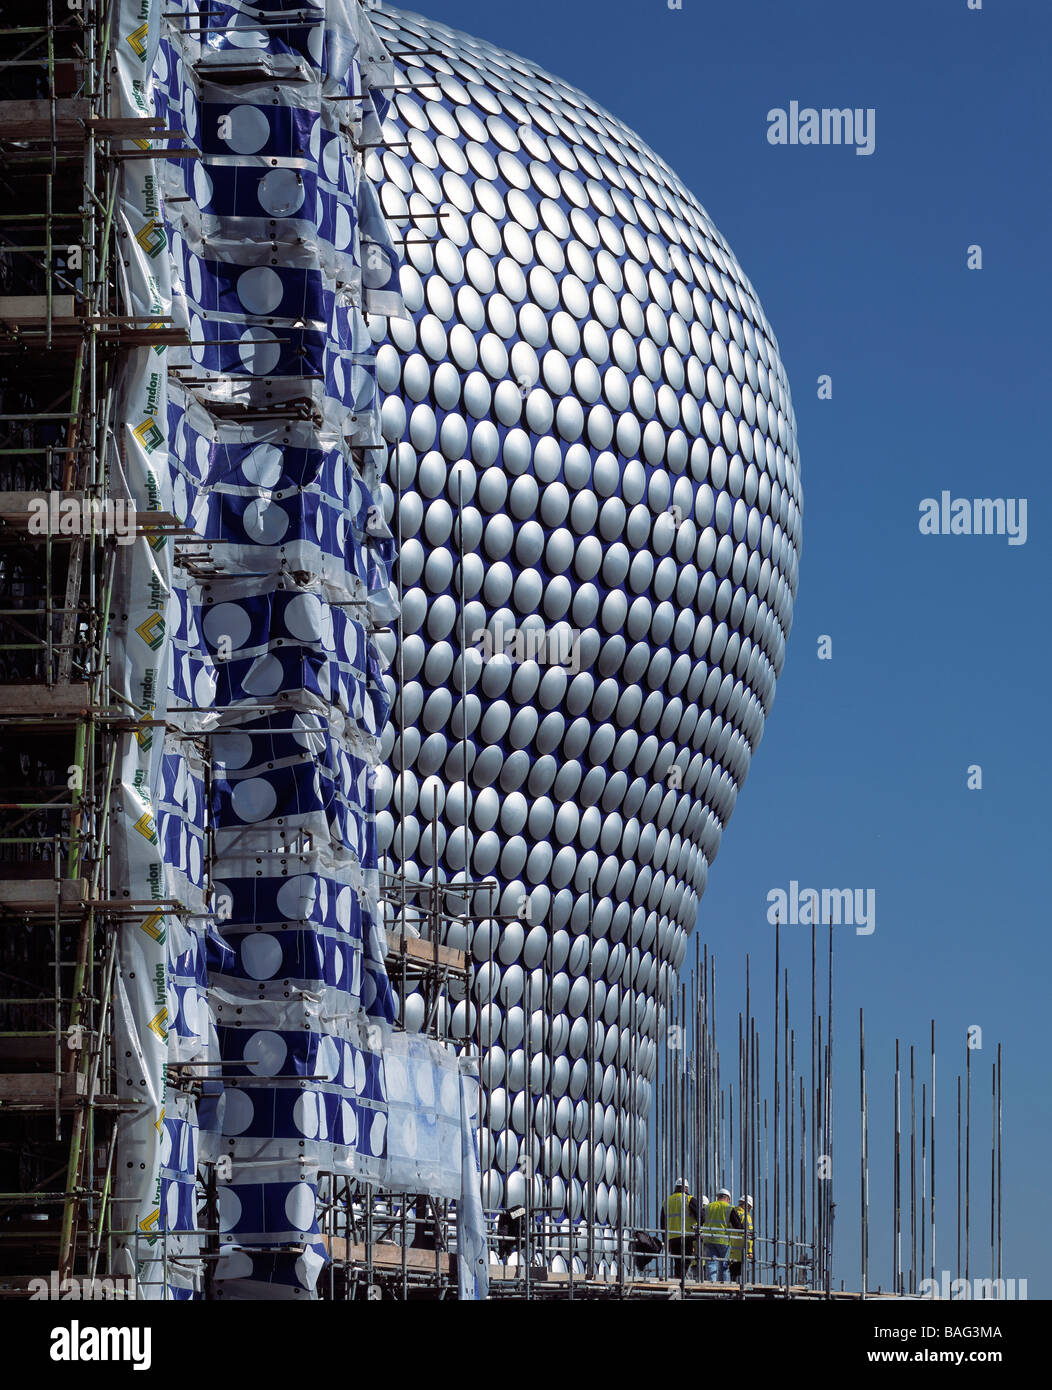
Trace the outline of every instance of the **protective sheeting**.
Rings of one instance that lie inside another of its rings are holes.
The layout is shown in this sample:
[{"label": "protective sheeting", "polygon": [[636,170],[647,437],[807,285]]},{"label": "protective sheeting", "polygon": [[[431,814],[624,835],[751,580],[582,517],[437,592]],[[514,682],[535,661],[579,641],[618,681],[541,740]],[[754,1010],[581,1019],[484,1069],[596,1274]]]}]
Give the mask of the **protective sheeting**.
[{"label": "protective sheeting", "polygon": [[[220,1213],[223,1235],[219,1297],[291,1298],[308,1296],[326,1259],[317,1221],[317,1179],[320,1172],[345,1174],[386,1187],[460,1200],[463,1184],[459,1062],[445,1044],[357,1017],[345,1019],[338,1032],[317,1028],[317,1017],[302,1000],[282,1010],[262,1008],[258,1015],[216,994],[226,1084],[221,1105],[224,1150],[231,1155],[231,1180],[220,1187]],[[231,1009],[242,1015],[228,1026],[224,1020]]]},{"label": "protective sheeting", "polygon": [[147,1296],[190,1297],[203,1288],[197,1164],[217,1163],[221,1251],[213,1276],[216,1297],[312,1298],[326,1257],[318,1225],[318,1179],[326,1172],[477,1205],[477,1088],[447,1044],[397,1030],[379,915],[374,789],[389,700],[375,630],[396,616],[392,538],[381,516],[379,403],[366,313],[401,314],[396,255],[358,149],[380,139],[390,65],[365,13],[353,0],[204,4],[191,0],[118,0],[120,113],[158,114],[190,157],[128,161],[121,195],[127,311],[170,316],[188,331],[189,347],[140,351],[124,367],[119,474],[139,506],[170,511],[199,538],[174,566],[169,539],[140,537],[122,570],[111,654],[125,700],[158,722],[126,740],[113,836],[115,875],[132,900],[159,904],[122,933],[118,1037],[137,1111],[122,1121],[119,1194],[139,1235],[125,1246]]},{"label": "protective sheeting", "polygon": [[478,1138],[480,1099],[478,1064],[475,1059],[465,1057],[460,1059],[461,1184],[457,1208],[458,1295],[462,1301],[484,1300],[489,1290],[488,1249],[481,1199],[481,1168]]},{"label": "protective sheeting", "polygon": [[[122,920],[114,1027],[117,1096],[127,1105],[117,1120],[120,1161],[115,1172],[115,1224],[128,1235],[119,1241],[115,1273],[135,1276],[146,1298],[165,1294],[165,1270],[161,1249],[167,1197],[163,1175],[178,1137],[166,1125],[168,1047],[168,937],[173,919],[160,906],[171,896],[157,819],[164,753],[163,727],[143,722],[137,733],[119,736],[118,789],[110,814],[111,877],[124,903],[143,905]],[[138,533],[132,546],[118,548],[109,635],[111,684],[116,695],[143,720],[164,720],[170,653],[166,638],[172,571],[171,543],[163,536]],[[124,355],[118,400],[118,419],[110,462],[111,495],[134,498],[137,510],[170,509],[166,419],[167,369],[165,349],[140,348]],[[170,313],[171,289],[156,164],[150,159],[121,160],[116,213],[122,311],[152,321]],[[158,43],[157,0],[123,0],[115,6],[111,109],[115,117],[151,116],[149,79]],[[174,1199],[192,1206],[192,1188]],[[188,1104],[178,1123],[193,1123]]]}]

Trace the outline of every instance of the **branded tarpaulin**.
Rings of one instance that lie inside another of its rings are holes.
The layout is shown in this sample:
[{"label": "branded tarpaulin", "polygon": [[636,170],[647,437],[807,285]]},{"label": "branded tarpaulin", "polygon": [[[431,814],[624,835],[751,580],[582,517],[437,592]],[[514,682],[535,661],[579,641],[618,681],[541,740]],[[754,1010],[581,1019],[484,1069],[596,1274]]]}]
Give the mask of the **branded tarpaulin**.
[{"label": "branded tarpaulin", "polygon": [[124,310],[184,327],[188,346],[140,349],[124,358],[112,473],[116,491],[173,516],[196,537],[178,555],[166,534],[143,534],[121,554],[110,653],[118,693],[139,724],[123,741],[112,834],[115,877],[135,911],[122,928],[116,1011],[121,1097],[134,1103],[119,1120],[118,1259],[147,1297],[192,1297],[204,1288],[198,1164],[216,1163],[221,1255],[212,1272],[216,1297],[312,1298],[326,1256],[318,1225],[319,1180],[328,1173],[452,1199],[464,1207],[468,1242],[478,1185],[476,1100],[450,1045],[397,1030],[379,915],[374,789],[389,700],[376,630],[396,617],[392,539],[381,517],[379,403],[368,314],[401,314],[397,255],[355,146],[379,141],[392,65],[357,1],[117,0],[113,114],[161,117],[170,133],[154,142],[155,157],[123,161],[118,214]]}]

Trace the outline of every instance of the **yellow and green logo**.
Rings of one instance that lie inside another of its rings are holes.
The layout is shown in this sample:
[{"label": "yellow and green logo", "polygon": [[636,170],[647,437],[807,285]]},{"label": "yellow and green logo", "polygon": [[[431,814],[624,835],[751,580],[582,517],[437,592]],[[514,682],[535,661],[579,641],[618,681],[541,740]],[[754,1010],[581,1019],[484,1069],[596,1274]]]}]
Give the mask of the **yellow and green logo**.
[{"label": "yellow and green logo", "polygon": [[141,929],[156,942],[163,944],[166,934],[163,924],[163,914],[156,912],[151,914],[140,924]]},{"label": "yellow and green logo", "polygon": [[147,222],[136,235],[135,240],[143,249],[150,258],[154,258],[167,246],[167,239],[165,230],[154,218]]},{"label": "yellow and green logo", "polygon": [[153,732],[151,727],[146,726],[135,729],[135,735],[136,739],[141,749],[147,751],[152,747],[153,739]]},{"label": "yellow and green logo", "polygon": [[155,821],[150,812],[146,810],[135,823],[133,828],[137,831],[152,844],[158,843]]},{"label": "yellow and green logo", "polygon": [[164,441],[164,436],[154,417],[149,417],[134,428],[133,433],[148,455]]},{"label": "yellow and green logo", "polygon": [[167,1043],[167,1010],[165,1006],[148,1022],[147,1026],[161,1042]]},{"label": "yellow and green logo", "polygon": [[157,1231],[160,1213],[158,1207],[138,1222],[139,1229],[147,1239],[147,1243],[151,1245],[155,1243],[158,1237]]},{"label": "yellow and green logo", "polygon": [[148,23],[145,22],[128,35],[127,41],[135,54],[140,60],[145,61],[147,50]]},{"label": "yellow and green logo", "polygon": [[141,623],[134,629],[151,650],[155,651],[160,648],[164,640],[165,630],[164,617],[158,612],[153,612]]}]

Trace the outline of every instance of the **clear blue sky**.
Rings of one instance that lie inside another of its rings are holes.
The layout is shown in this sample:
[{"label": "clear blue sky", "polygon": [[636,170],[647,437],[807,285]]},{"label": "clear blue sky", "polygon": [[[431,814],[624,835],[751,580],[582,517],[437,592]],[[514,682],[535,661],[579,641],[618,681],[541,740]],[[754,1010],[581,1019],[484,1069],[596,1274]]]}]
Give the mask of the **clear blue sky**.
[{"label": "clear blue sky", "polygon": [[[839,1059],[837,1275],[858,1286],[857,1007],[865,1007],[871,1102],[871,1279],[887,1285],[890,1273],[890,1097],[895,1037],[925,1047],[932,1016],[939,1040],[938,1268],[953,1267],[955,1240],[955,1081],[970,1024],[983,1027],[983,1049],[972,1054],[976,1080],[972,1274],[988,1275],[989,1067],[1000,1040],[1005,1054],[1005,1276],[1028,1278],[1030,1297],[1050,1297],[1049,903],[1049,471],[1050,143],[1048,103],[1052,10],[1047,0],[987,0],[977,13],[963,0],[684,0],[681,12],[658,0],[541,0],[514,6],[471,0],[419,0],[412,8],[525,55],[581,88],[641,134],[703,202],[753,282],[780,342],[797,412],[805,498],[801,579],[792,637],[772,716],[711,875],[699,922],[725,982],[742,971],[746,949],[767,981],[773,973],[773,930],[766,922],[766,892],[790,882],[876,890],[876,932],[839,934],[837,992]],[[803,106],[876,108],[876,151],[866,158],[844,148],[769,146],[766,112],[795,100]],[[1012,547],[1004,537],[921,537],[918,504],[946,488],[955,496],[1028,498],[1028,542]],[[809,931],[801,926],[792,948],[796,1026],[807,1028]],[[737,993],[722,1000],[727,1060],[736,1046]],[[967,247],[982,245],[983,270],[966,269]],[[968,765],[981,764],[983,790],[966,789]],[[817,399],[817,377],[832,374],[833,400]],[[832,637],[833,660],[817,660],[819,635]]]}]

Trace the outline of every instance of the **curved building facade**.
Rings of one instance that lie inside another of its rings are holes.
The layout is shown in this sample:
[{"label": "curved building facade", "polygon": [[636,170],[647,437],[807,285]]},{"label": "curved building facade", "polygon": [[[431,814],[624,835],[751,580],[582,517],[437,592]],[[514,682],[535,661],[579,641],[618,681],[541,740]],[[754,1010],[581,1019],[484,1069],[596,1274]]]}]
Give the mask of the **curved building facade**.
[{"label": "curved building facade", "polygon": [[[476,962],[472,995],[452,1007],[452,1032],[479,1045],[486,1102],[481,1143],[487,1207],[531,1200],[556,1216],[610,1224],[633,1217],[665,999],[684,956],[712,861],[761,736],[783,662],[797,582],[802,500],[794,411],[776,341],[751,284],[703,207],[638,136],[571,86],[517,57],[423,17],[385,9],[371,15],[395,62],[397,88],[383,133],[388,147],[366,161],[403,252],[402,291],[411,319],[371,319],[389,452],[386,503],[398,540],[402,601],[401,644],[387,678],[397,702],[377,797],[380,866],[427,880],[494,880],[494,916],[463,937]],[[423,1017],[424,1000],[409,997],[406,1024]]]}]

